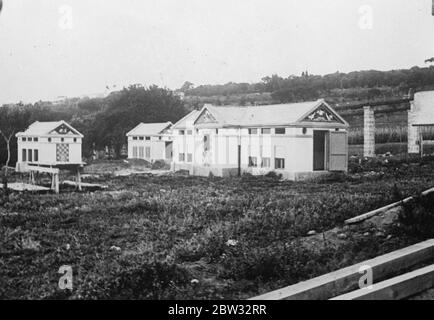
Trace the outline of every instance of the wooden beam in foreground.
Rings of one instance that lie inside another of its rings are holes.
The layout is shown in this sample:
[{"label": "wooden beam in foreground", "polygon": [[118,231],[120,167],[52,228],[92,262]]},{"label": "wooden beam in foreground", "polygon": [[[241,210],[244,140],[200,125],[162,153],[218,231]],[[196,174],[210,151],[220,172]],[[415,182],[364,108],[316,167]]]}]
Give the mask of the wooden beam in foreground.
[{"label": "wooden beam in foreground", "polygon": [[374,283],[386,278],[390,275],[407,269],[420,263],[422,263],[434,258],[434,239],[431,239],[366,261],[354,265],[328,274],[293,285],[258,296],[249,300],[325,300],[359,288],[359,280],[366,272],[360,273],[361,267],[369,266],[372,270],[372,274]]},{"label": "wooden beam in foreground", "polygon": [[426,267],[419,269],[373,285],[371,289],[367,288],[358,290],[336,297],[330,300],[401,300],[434,287],[434,264]]},{"label": "wooden beam in foreground", "polygon": [[[354,224],[359,223],[372,217],[382,213],[396,207],[401,206],[401,205],[410,201],[414,198],[413,197],[409,197],[397,202],[393,203],[378,209],[369,212],[355,217],[347,220],[346,219],[345,224]],[[425,196],[433,192],[434,192],[434,188],[431,188],[421,193],[422,196]]]}]

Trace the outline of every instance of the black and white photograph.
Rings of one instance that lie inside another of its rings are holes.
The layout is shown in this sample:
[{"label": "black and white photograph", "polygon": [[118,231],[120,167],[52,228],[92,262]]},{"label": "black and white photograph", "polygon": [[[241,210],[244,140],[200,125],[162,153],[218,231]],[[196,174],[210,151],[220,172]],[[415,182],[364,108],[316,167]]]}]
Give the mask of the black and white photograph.
[{"label": "black and white photograph", "polygon": [[0,300],[123,300],[158,301],[162,318],[253,317],[277,319],[271,301],[297,300],[434,300],[434,0],[13,0],[0,0]]}]

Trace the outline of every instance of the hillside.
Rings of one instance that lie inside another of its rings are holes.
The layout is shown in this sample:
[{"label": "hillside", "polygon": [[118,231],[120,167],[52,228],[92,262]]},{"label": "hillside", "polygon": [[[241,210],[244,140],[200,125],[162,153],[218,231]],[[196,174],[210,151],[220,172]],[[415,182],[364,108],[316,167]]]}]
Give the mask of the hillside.
[{"label": "hillside", "polygon": [[[22,130],[34,121],[49,121],[66,120],[86,136],[83,142],[83,154],[88,157],[94,148],[101,150],[108,146],[119,156],[120,150],[125,143],[125,133],[141,122],[151,122],[176,121],[193,109],[199,109],[206,103],[217,105],[261,105],[275,103],[286,103],[313,100],[324,97],[350,124],[350,144],[363,144],[362,128],[363,124],[363,105],[377,102],[376,107],[377,143],[405,142],[407,138],[407,114],[408,104],[404,103],[387,106],[378,102],[409,97],[415,91],[434,89],[434,66],[425,68],[414,67],[406,70],[378,71],[373,70],[352,72],[346,74],[338,72],[326,75],[312,75],[306,72],[299,76],[291,76],[284,78],[277,75],[262,78],[260,83],[229,83],[222,85],[201,85],[196,87],[188,81],[179,89],[173,91],[155,86],[145,87],[138,85],[131,86],[120,91],[114,92],[103,98],[68,98],[62,101],[52,102],[39,102],[25,105],[21,103],[0,107],[0,126],[10,127],[16,132]],[[0,163],[4,163],[6,156],[6,144],[0,139]],[[16,156],[16,142],[12,139],[12,164]]]}]

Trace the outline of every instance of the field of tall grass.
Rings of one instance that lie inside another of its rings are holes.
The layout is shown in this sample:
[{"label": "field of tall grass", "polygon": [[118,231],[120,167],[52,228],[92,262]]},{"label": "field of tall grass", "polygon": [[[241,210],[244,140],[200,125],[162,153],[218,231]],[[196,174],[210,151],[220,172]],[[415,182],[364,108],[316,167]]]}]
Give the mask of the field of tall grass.
[{"label": "field of tall grass", "polygon": [[[308,182],[281,181],[272,175],[268,177],[206,178],[172,175],[156,177],[150,176],[108,177],[93,178],[88,181],[108,184],[109,190],[90,193],[66,192],[57,195],[13,194],[7,199],[0,195],[0,299],[119,299],[211,299],[246,298],[274,289],[301,281],[404,246],[414,241],[409,237],[364,236],[356,233],[351,235],[338,246],[325,243],[324,248],[300,246],[300,242],[311,229],[319,233],[343,224],[345,219],[361,214],[396,200],[394,189],[399,189],[403,196],[415,194],[432,186],[434,179],[434,163],[427,160],[422,163],[395,160],[396,162],[351,163],[351,174],[331,176]],[[72,266],[73,274],[73,290],[59,290],[59,268],[64,265]]]}]

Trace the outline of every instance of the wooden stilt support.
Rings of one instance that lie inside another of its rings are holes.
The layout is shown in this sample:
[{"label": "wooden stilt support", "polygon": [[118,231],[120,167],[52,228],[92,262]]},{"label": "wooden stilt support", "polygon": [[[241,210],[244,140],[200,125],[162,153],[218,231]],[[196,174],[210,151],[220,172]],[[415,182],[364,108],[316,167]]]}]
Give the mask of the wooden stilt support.
[{"label": "wooden stilt support", "polygon": [[78,190],[81,191],[82,191],[81,177],[80,168],[78,168],[77,171],[77,180]]}]

